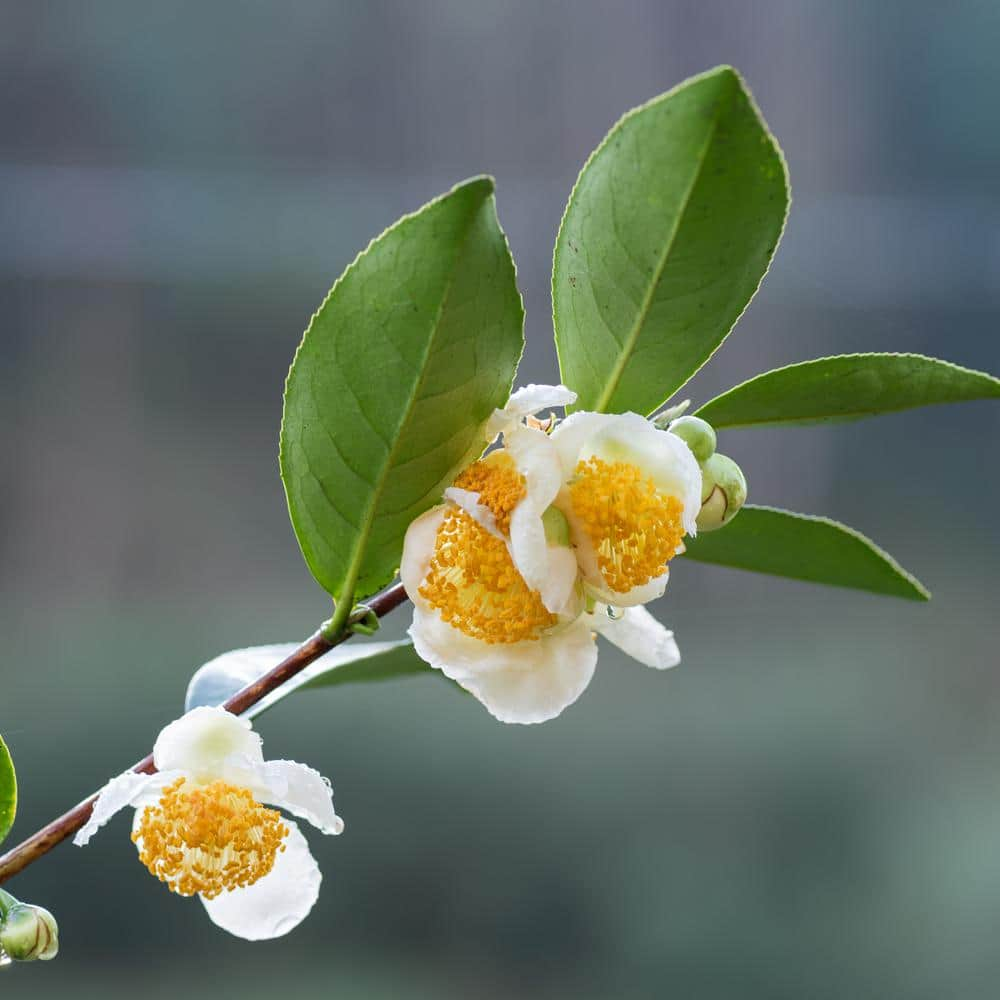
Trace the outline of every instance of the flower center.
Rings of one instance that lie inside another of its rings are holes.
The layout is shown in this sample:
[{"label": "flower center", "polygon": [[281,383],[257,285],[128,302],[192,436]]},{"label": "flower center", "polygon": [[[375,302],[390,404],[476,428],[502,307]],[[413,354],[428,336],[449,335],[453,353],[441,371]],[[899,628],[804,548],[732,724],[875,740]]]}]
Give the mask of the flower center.
[{"label": "flower center", "polygon": [[480,504],[489,508],[494,515],[499,531],[509,536],[511,514],[519,501],[527,494],[525,479],[517,470],[514,461],[504,451],[496,451],[471,465],[456,478],[454,485],[459,488],[478,493]]},{"label": "flower center", "polygon": [[261,806],[247,789],[219,780],[185,789],[186,779],[182,777],[166,788],[158,804],[146,807],[132,838],[139,848],[140,859],[154,876],[166,883],[172,891],[185,896],[199,894],[210,900],[225,891],[250,886],[273,870],[278,853],[285,851],[284,839],[290,831],[278,811]]},{"label": "flower center", "polygon": [[684,536],[682,521],[683,506],[676,497],[659,493],[652,478],[634,464],[618,461],[609,463],[593,456],[578,463],[570,487],[572,506],[594,548],[599,568],[609,588],[618,593],[625,593],[663,574]]},{"label": "flower center", "polygon": [[546,629],[555,625],[558,619],[545,608],[537,591],[531,590],[516,569],[504,541],[489,532],[459,508],[448,508],[438,530],[428,572],[419,590],[420,595],[438,612],[443,620],[466,635],[490,644],[507,643],[538,639]]}]

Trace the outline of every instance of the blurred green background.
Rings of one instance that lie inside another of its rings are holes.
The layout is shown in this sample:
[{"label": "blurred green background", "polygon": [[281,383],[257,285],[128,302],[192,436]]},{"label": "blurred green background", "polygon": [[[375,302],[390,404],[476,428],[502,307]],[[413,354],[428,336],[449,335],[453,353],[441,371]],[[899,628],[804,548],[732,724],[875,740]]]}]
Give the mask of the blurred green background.
[{"label": "blurred green background", "polygon": [[[343,266],[384,226],[469,174],[493,171],[526,302],[529,345],[519,381],[555,380],[548,283],[554,231],[580,164],[620,113],[695,72],[726,61],[743,70],[788,157],[795,196],[788,232],[762,292],[712,365],[684,392],[696,400],[777,363],[863,348],[933,353],[973,367],[1000,371],[1000,61],[1000,8],[994,3],[620,2],[2,2],[0,12],[0,720],[22,776],[21,810],[11,844],[142,755],[159,727],[178,713],[191,670],[228,647],[303,638],[328,612],[303,566],[286,518],[275,455],[283,378],[304,325]],[[998,408],[975,404],[823,429],[727,432],[721,444],[749,473],[752,499],[835,516],[871,534],[930,586],[936,598],[926,607],[680,563],[657,613],[675,627],[685,662],[662,676],[604,651],[596,680],[577,705],[543,728],[504,727],[434,677],[290,699],[260,721],[269,755],[309,761],[332,777],[346,834],[310,840],[325,873],[324,894],[309,921],[280,942],[250,945],[216,931],[197,902],[171,897],[138,866],[121,818],[85,851],[64,845],[9,886],[58,914],[63,942],[59,961],[0,972],[0,996],[376,998],[987,998],[1000,994],[1000,673],[997,654]],[[401,635],[407,615],[387,619],[385,634]]]}]

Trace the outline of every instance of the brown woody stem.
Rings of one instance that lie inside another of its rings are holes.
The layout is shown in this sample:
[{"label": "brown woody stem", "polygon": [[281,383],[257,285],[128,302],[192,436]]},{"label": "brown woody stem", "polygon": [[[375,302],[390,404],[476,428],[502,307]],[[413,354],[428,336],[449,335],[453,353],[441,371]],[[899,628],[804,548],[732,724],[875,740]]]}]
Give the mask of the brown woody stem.
[{"label": "brown woody stem", "polygon": [[[234,714],[239,714],[259,701],[351,635],[351,619],[339,635],[327,639],[322,628],[309,638],[284,660],[257,680],[243,688],[226,701],[222,707]],[[97,797],[95,793],[48,824],[21,843],[0,857],[0,884],[5,882],[56,846],[83,826],[89,817]],[[380,618],[403,603],[407,596],[402,584],[397,584],[373,598],[357,617],[362,619],[369,608]],[[134,772],[151,774],[157,771],[150,753],[131,768]]]}]

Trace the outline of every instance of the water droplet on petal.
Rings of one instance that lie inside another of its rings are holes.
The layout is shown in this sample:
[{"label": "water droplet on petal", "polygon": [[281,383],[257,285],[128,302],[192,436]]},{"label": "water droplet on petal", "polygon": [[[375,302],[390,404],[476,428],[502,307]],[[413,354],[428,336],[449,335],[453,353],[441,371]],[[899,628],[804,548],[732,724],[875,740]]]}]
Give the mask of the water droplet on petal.
[{"label": "water droplet on petal", "polygon": [[606,605],[605,612],[608,619],[614,621],[621,619],[624,614],[624,610],[609,604],[610,605]]}]

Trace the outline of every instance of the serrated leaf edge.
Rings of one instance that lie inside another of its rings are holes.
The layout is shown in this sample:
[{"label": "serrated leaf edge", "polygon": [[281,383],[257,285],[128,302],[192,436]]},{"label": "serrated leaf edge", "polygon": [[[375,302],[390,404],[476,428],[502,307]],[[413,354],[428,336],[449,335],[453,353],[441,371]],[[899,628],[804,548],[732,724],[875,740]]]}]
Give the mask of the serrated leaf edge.
[{"label": "serrated leaf edge", "polygon": [[[860,531],[850,526],[823,515],[811,515],[767,505],[748,505],[743,510],[758,510],[790,517],[795,519],[820,523],[834,528],[856,539],[881,559],[901,578],[914,589],[914,596],[908,597],[860,588],[853,587],[849,584],[828,583],[824,581],[800,581],[860,590],[885,596],[896,596],[911,600],[928,601],[932,598],[931,592],[911,573],[901,566],[896,559]],[[722,565],[728,568],[741,569],[750,572],[761,572],[787,579],[795,579],[781,574],[754,570],[743,567],[706,561],[704,565]],[[693,555],[693,561],[700,561]]]},{"label": "serrated leaf edge", "polygon": [[[518,364],[525,348],[523,331],[525,314],[522,295],[516,283],[516,267],[506,234],[500,224],[495,201],[495,179],[490,175],[482,174],[461,181],[412,212],[406,213],[372,239],[343,270],[311,317],[297,347],[284,382],[282,416],[279,434],[279,471],[284,486],[285,482],[285,406],[290,380],[304,343],[317,318],[350,272],[389,233],[427,211],[462,189],[485,183],[489,189],[483,200],[484,204],[492,200],[494,216],[509,257],[514,267],[515,286],[520,307],[521,331],[521,351],[518,358]],[[376,508],[383,491],[400,435],[399,430],[405,423],[424,377],[422,372],[396,431],[383,474],[363,520],[350,562],[350,568],[344,575],[340,594],[333,594],[312,570],[314,561],[307,556],[297,526],[291,503],[287,503],[290,518],[308,567],[320,584],[341,606],[353,604],[354,593]],[[451,290],[452,273],[442,298],[434,324],[436,330],[443,309]],[[513,385],[515,374],[508,389],[508,395]],[[468,238],[471,222],[463,241]],[[289,490],[285,484],[286,503]]]},{"label": "serrated leaf edge", "polygon": [[[932,362],[962,373],[982,377],[995,383],[998,397],[1000,394],[1000,379],[986,372],[965,367],[949,361],[913,352],[855,352],[841,355],[830,355],[789,364],[757,374],[712,398],[696,410],[694,415],[702,416],[704,411],[717,402],[723,401],[751,384],[786,371],[826,362],[848,359],[883,358],[906,358]],[[769,425],[805,423],[826,420],[860,418],[914,409],[923,406],[941,405],[972,400],[955,400],[905,406],[889,409],[852,411],[847,414],[802,416],[786,420],[767,419],[734,423],[713,424],[713,427],[730,429]],[[983,395],[980,399],[995,398]]]},{"label": "serrated leaf edge", "polygon": [[[601,141],[588,156],[573,185],[560,221],[553,250],[550,290],[552,305],[552,318],[554,335],[557,329],[555,283],[557,262],[563,229],[584,175],[594,160],[611,141],[618,129],[627,121],[660,102],[668,99],[684,89],[712,76],[723,73],[731,73],[756,115],[764,133],[777,155],[781,166],[786,196],[785,209],[773,249],[761,276],[748,299],[716,346],[694,370],[687,375],[681,383],[669,391],[662,401],[648,412],[655,412],[677,393],[706,365],[725,342],[750,305],[768,273],[785,231],[792,201],[790,177],[785,154],[770,128],[742,74],[729,64],[721,64],[684,80],[668,90],[631,109],[617,119]],[[554,338],[559,368],[562,373],[562,355],[558,334]],[[613,390],[603,394],[608,397],[613,394]]]}]

